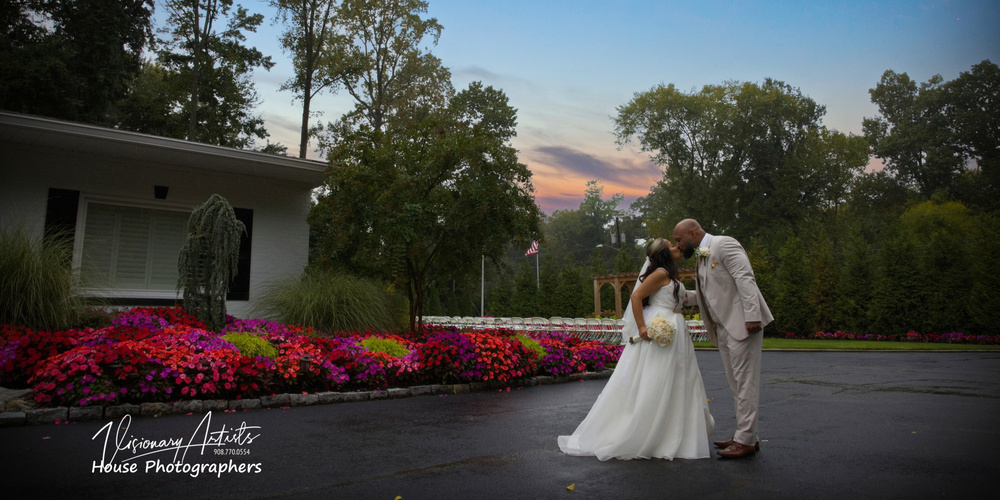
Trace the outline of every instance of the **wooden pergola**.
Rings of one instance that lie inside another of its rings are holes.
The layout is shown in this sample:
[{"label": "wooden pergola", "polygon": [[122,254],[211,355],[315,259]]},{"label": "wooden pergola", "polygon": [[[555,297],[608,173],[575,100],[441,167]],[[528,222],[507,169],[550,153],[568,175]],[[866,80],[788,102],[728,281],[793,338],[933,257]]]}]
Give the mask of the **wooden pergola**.
[{"label": "wooden pergola", "polygon": [[[616,317],[621,318],[623,313],[622,300],[622,287],[627,285],[629,295],[634,288],[639,276],[638,272],[634,273],[625,273],[602,275],[593,277],[594,283],[594,295],[595,315],[599,315],[602,311],[601,304],[601,290],[604,285],[610,284],[614,287],[615,293],[615,305]],[[694,281],[696,271],[694,268],[678,270],[681,281]]]}]

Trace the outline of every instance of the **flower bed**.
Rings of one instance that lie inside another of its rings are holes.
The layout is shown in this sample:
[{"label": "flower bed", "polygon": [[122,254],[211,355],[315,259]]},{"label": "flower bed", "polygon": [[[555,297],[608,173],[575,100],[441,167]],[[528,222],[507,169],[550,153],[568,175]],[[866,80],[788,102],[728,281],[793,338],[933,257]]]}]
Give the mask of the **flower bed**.
[{"label": "flower bed", "polygon": [[[203,325],[176,308],[136,308],[121,313],[108,328],[44,332],[8,325],[0,326],[0,386],[33,388],[35,401],[42,406],[78,406],[152,402],[170,402],[188,399],[234,399],[280,393],[384,389],[391,386],[495,381],[504,384],[537,375],[561,375],[607,369],[620,357],[623,346],[587,341],[559,332],[537,332],[528,338],[513,331],[500,329],[469,332],[437,327],[411,334],[376,332],[340,332],[335,336],[325,336],[311,329],[261,320],[231,320],[219,335],[205,330]],[[241,353],[237,344],[255,357]]]},{"label": "flower bed", "polygon": [[1000,345],[1000,335],[973,335],[959,332],[943,333],[934,332],[926,334],[922,334],[915,331],[911,331],[904,334],[887,335],[881,334],[856,334],[847,332],[838,331],[834,332],[817,332],[802,336],[791,333],[785,334],[785,338],[794,339],[848,340],[869,341],[892,341],[926,343],[972,344],[987,345]]}]

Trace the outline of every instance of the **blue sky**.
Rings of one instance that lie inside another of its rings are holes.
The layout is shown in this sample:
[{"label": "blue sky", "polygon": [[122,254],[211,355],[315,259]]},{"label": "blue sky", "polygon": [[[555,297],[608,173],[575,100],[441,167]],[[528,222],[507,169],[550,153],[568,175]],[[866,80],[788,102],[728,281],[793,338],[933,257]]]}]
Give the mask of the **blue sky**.
[{"label": "blue sky", "polygon": [[[430,0],[428,16],[437,18],[444,28],[439,44],[430,48],[452,72],[456,90],[476,80],[503,90],[518,111],[518,135],[513,144],[520,152],[520,160],[532,169],[537,201],[544,211],[579,207],[588,180],[601,178],[607,194],[622,192],[628,202],[646,194],[663,173],[635,148],[618,149],[612,134],[615,109],[657,84],[673,84],[686,92],[732,80],[761,82],[766,76],[787,82],[828,109],[823,121],[828,128],[861,135],[863,118],[877,114],[868,94],[887,69],[906,73],[920,83],[938,73],[949,81],[985,58],[1000,64],[1000,0],[873,1],[808,0],[786,1],[441,0]],[[276,41],[281,26],[272,25],[273,11],[263,2],[243,2],[252,11],[266,14],[265,26],[248,41],[275,59],[276,67],[255,73],[263,117],[272,140],[285,144],[293,156],[297,153],[300,108],[289,93],[276,90],[291,73],[290,62]],[[321,120],[334,121],[351,106],[346,96],[321,96],[314,106],[325,113]]]}]

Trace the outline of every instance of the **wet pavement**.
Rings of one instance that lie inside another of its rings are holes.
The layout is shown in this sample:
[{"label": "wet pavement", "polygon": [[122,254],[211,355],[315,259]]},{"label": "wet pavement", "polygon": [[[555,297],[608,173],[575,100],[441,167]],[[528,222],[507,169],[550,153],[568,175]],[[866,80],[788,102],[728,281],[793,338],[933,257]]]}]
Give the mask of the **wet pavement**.
[{"label": "wet pavement", "polygon": [[[259,498],[410,499],[805,498],[965,498],[983,495],[1000,472],[1000,353],[842,352],[764,352],[759,454],[746,460],[607,461],[561,454],[555,436],[572,433],[606,383],[605,379],[500,391],[230,413],[198,414],[39,426],[0,428],[0,464],[3,498]],[[716,425],[713,439],[727,439],[734,425],[733,406],[717,351],[697,352]]]}]

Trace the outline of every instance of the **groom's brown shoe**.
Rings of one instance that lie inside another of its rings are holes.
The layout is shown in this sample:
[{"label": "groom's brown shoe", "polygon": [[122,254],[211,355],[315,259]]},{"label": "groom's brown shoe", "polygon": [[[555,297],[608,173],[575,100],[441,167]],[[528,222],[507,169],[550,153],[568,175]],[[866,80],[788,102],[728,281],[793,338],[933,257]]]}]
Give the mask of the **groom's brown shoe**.
[{"label": "groom's brown shoe", "polygon": [[[714,441],[714,445],[719,448],[727,448],[736,442],[733,439],[722,441]],[[754,447],[755,451],[760,451],[759,441],[756,441]]]},{"label": "groom's brown shoe", "polygon": [[734,440],[732,438],[727,440],[721,441],[714,441],[714,445],[719,448],[726,448],[733,444]]},{"label": "groom's brown shoe", "polygon": [[722,458],[731,459],[738,458],[742,458],[754,455],[759,448],[759,443],[754,446],[745,445],[738,442],[734,442],[730,446],[717,452]]}]

